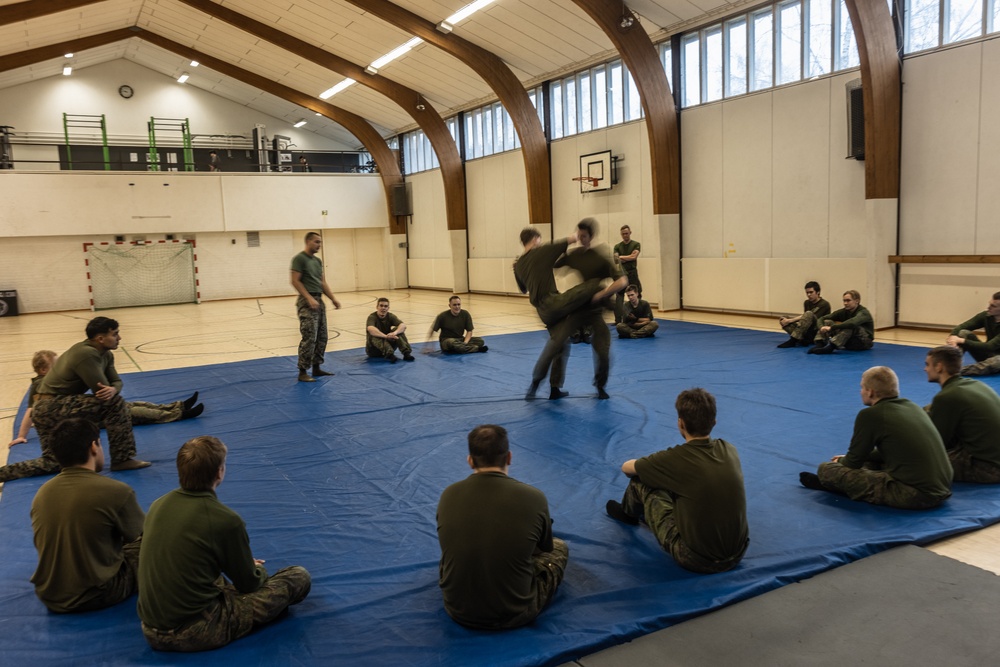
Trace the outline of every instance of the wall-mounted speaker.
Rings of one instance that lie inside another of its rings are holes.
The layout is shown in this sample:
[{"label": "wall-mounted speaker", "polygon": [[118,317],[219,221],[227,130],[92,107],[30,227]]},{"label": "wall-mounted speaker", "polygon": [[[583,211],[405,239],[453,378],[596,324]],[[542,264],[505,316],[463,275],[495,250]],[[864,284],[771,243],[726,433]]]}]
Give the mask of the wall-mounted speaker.
[{"label": "wall-mounted speaker", "polygon": [[847,159],[865,160],[865,136],[863,90],[861,79],[856,79],[846,83],[847,119],[847,134],[848,152]]},{"label": "wall-mounted speaker", "polygon": [[396,216],[410,216],[413,214],[410,190],[408,183],[395,184],[392,188],[392,213]]}]

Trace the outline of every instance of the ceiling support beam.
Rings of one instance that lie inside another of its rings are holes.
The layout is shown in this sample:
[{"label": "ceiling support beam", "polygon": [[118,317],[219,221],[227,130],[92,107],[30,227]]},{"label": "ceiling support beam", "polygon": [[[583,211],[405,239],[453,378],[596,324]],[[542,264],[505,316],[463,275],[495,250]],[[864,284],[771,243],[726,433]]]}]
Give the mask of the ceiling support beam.
[{"label": "ceiling support beam", "polygon": [[[680,145],[676,109],[664,69],[656,49],[636,17],[622,4],[605,0],[572,0],[590,16],[612,42],[632,75],[638,89],[645,114],[651,156],[651,171],[654,214],[680,214]],[[623,21],[629,27],[622,27]]]},{"label": "ceiling support beam", "polygon": [[0,26],[11,24],[81,7],[103,1],[104,0],[28,0],[23,2],[7,5],[0,7]]},{"label": "ceiling support beam", "polygon": [[332,71],[349,78],[386,96],[412,117],[424,132],[434,149],[439,161],[444,185],[447,226],[448,230],[466,230],[467,226],[466,184],[463,163],[454,139],[440,115],[420,93],[379,75],[368,75],[363,67],[256,20],[209,0],[179,0],[183,3]]},{"label": "ceiling support beam", "polygon": [[866,199],[898,199],[900,187],[901,112],[901,62],[897,53],[896,37],[888,7],[882,0],[845,0],[858,44],[863,92],[865,139],[865,181]]},{"label": "ceiling support beam", "polygon": [[436,30],[435,24],[386,0],[346,0],[351,4],[447,52],[474,70],[494,91],[510,116],[521,143],[526,175],[528,202],[528,221],[533,224],[552,224],[552,195],[548,145],[540,119],[524,87],[507,65],[496,55],[452,33],[446,35]]},{"label": "ceiling support beam", "polygon": [[62,59],[66,53],[83,51],[135,37],[136,33],[131,28],[125,28],[90,36],[10,54],[0,57],[0,72],[32,65],[56,58]]}]

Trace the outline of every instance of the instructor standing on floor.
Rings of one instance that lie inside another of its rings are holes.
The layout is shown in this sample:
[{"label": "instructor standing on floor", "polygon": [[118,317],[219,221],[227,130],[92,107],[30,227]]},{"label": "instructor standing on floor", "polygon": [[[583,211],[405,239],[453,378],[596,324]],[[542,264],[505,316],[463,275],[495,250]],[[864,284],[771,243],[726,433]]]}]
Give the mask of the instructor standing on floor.
[{"label": "instructor standing on floor", "polygon": [[[325,305],[322,300],[323,293],[328,296],[336,309],[342,307],[324,279],[322,260],[316,256],[322,245],[322,238],[318,232],[309,232],[305,237],[305,249],[294,257],[291,264],[291,283],[299,295],[296,305],[300,326],[301,339],[298,355],[298,382],[315,382],[317,377],[334,375],[321,369],[328,339]],[[308,372],[311,366],[312,377]]]}]

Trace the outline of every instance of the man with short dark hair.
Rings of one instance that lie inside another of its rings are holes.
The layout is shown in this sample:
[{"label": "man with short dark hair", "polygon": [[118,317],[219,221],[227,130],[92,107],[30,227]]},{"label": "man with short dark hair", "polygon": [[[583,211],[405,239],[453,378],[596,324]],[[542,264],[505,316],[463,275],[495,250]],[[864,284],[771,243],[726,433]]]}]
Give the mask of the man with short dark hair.
[{"label": "man with short dark hair", "polygon": [[651,337],[655,335],[659,325],[655,320],[650,306],[648,302],[639,298],[638,286],[630,284],[625,289],[626,300],[623,306],[621,321],[615,326],[620,338],[629,338],[633,339]]},{"label": "man with short dark hair", "polygon": [[434,332],[440,330],[439,343],[441,351],[447,354],[463,354],[489,351],[488,347],[482,338],[473,336],[473,325],[472,318],[469,312],[462,309],[462,302],[460,296],[452,295],[449,299],[449,309],[439,314],[435,319],[428,333],[428,340]]},{"label": "man with short dark hair", "polygon": [[817,322],[831,313],[831,306],[826,300],[821,298],[819,282],[810,281],[805,284],[806,299],[803,305],[803,313],[798,316],[781,317],[778,324],[790,335],[788,340],[776,346],[779,348],[790,348],[798,346],[808,346],[815,340],[818,327]]},{"label": "man with short dark hair", "polygon": [[524,251],[514,264],[514,273],[519,289],[529,295],[529,299],[549,333],[549,338],[533,368],[531,385],[525,396],[525,400],[532,400],[542,380],[549,374],[550,380],[550,400],[556,400],[569,394],[560,389],[564,378],[565,362],[569,354],[569,339],[575,323],[567,318],[575,312],[599,303],[616,292],[614,283],[602,289],[600,280],[588,280],[562,293],[558,292],[553,271],[554,264],[566,251],[570,243],[576,242],[578,237],[576,233],[563,240],[542,245],[540,233],[533,227],[528,226],[521,231],[520,238]]},{"label": "man with short dark hair", "polygon": [[930,349],[924,362],[928,382],[937,382],[941,389],[927,409],[931,419],[941,436],[954,472],[954,481],[994,484],[1000,483],[1000,396],[990,387],[979,381],[960,377],[962,354],[960,349],[946,345]]},{"label": "man with short dark hair", "polygon": [[[592,243],[597,234],[597,222],[592,218],[585,218],[578,223],[576,234],[580,247],[569,252],[557,261],[555,267],[567,267],[576,270],[585,282],[591,280],[611,280],[610,289],[617,291],[624,289],[627,284],[626,279],[608,257],[606,247],[595,248]],[[570,316],[571,321],[568,325],[570,331],[588,331],[594,358],[594,385],[597,389],[597,398],[602,399],[611,398],[606,390],[610,369],[610,351],[611,339],[608,327],[604,320],[603,309],[597,306],[580,310]],[[567,359],[561,359],[556,362],[565,367]]]},{"label": "man with short dark hair", "polygon": [[469,477],[446,488],[441,496],[437,511],[437,530],[442,553],[439,568],[439,581],[446,611],[456,622],[471,628],[495,630],[515,628],[531,623],[551,600],[561,582],[568,559],[568,547],[564,541],[553,537],[547,501],[543,492],[507,476],[512,459],[506,430],[500,426],[487,424],[478,426],[469,433],[467,462],[474,472]]},{"label": "man with short dark hair", "polygon": [[[620,232],[622,241],[613,247],[615,263],[619,264],[627,279],[627,284],[635,285],[640,298],[642,293],[642,288],[637,269],[638,259],[641,249],[641,244],[637,241],[631,239],[631,233],[630,225],[621,225]],[[624,302],[623,294],[619,292],[616,297],[615,319],[616,323],[622,322]]]},{"label": "man with short dark hair", "polygon": [[829,462],[820,463],[817,473],[800,472],[800,483],[807,488],[842,494],[854,500],[903,509],[931,509],[950,497],[953,471],[939,433],[924,410],[910,401],[899,397],[899,385],[897,375],[889,367],[879,366],[864,371],[861,381],[861,398],[866,408],[858,413],[847,454],[834,456]]},{"label": "man with short dark hair", "polygon": [[68,418],[82,418],[95,423],[103,423],[107,431],[111,458],[111,471],[125,471],[147,467],[151,463],[135,459],[136,449],[129,406],[120,395],[123,384],[115,369],[113,351],[118,348],[121,339],[118,321],[104,317],[95,317],[86,325],[87,340],[77,343],[60,356],[39,385],[32,410],[32,419],[40,440],[42,457],[0,467],[0,483],[20,478],[56,473],[61,468],[51,449],[50,442],[59,423]]},{"label": "man with short dark hair", "polygon": [[[961,375],[971,376],[995,374],[1000,373],[1000,291],[992,295],[986,310],[955,327],[947,339],[946,343],[972,355],[976,363],[961,368]],[[981,328],[985,330],[984,341],[980,341],[973,332]]]},{"label": "man with short dark hair", "polygon": [[216,491],[226,474],[226,446],[214,436],[200,436],[185,443],[178,452],[177,465],[180,487],[152,503],[147,517],[140,555],[138,580],[139,598],[137,608],[145,638],[153,649],[186,652],[216,649],[248,634],[255,628],[271,622],[289,606],[301,602],[310,592],[311,580],[308,571],[298,566],[287,567],[268,577],[263,560],[253,559],[245,524],[239,515],[218,500]]},{"label": "man with short dark hair", "polygon": [[874,337],[874,323],[870,311],[860,304],[861,294],[853,289],[843,293],[844,308],[818,319],[819,327],[816,332],[814,346],[807,353],[812,354],[831,354],[837,349],[856,350],[867,350],[872,348]]},{"label": "man with short dark hair", "polygon": [[[335,309],[340,309],[341,305],[331,290],[324,277],[323,261],[315,255],[322,248],[322,236],[316,232],[308,232],[305,237],[305,249],[294,257],[291,264],[290,276],[291,284],[299,295],[296,301],[297,316],[299,320],[301,339],[298,350],[298,382],[315,382],[317,377],[330,376],[335,374],[321,369],[328,339],[326,308],[322,298],[324,294],[329,297]],[[308,373],[311,366],[312,376]]]},{"label": "man with short dark hair", "polygon": [[637,525],[641,519],[649,526],[661,546],[682,568],[699,573],[714,573],[730,570],[740,562],[749,543],[744,482],[739,456],[734,446],[724,440],[709,437],[716,422],[716,404],[713,395],[700,387],[680,392],[675,403],[678,416],[677,426],[686,443],[641,458],[626,461],[621,469],[630,479],[622,501],[609,500],[605,508],[609,516],[628,525]]},{"label": "man with short dark hair", "polygon": [[30,508],[35,547],[39,555],[38,565],[31,579],[37,596],[51,611],[59,613],[97,610],[120,603],[135,593],[139,553],[139,542],[145,516],[137,502],[135,493],[127,484],[99,475],[104,466],[104,454],[97,425],[84,419],[72,418],[59,423],[49,441],[52,452],[62,471],[38,490]]},{"label": "man with short dark hair", "polygon": [[403,355],[403,360],[411,362],[415,360],[412,354],[412,349],[405,334],[406,326],[397,316],[389,311],[390,303],[388,299],[380,296],[377,300],[377,310],[370,314],[366,322],[366,354],[373,358],[383,358],[394,364],[398,360],[394,353],[398,349]]}]

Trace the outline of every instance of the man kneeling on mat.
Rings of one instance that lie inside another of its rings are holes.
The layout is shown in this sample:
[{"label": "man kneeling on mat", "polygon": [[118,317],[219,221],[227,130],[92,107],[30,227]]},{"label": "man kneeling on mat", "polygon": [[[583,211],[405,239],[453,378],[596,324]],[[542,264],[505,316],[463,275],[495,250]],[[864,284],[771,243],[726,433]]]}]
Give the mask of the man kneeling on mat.
[{"label": "man kneeling on mat", "polygon": [[846,455],[834,456],[831,461],[820,464],[817,473],[800,472],[800,483],[807,488],[842,494],[856,500],[903,509],[931,509],[950,497],[953,470],[940,435],[926,412],[911,401],[899,397],[899,385],[897,375],[888,367],[878,366],[869,369],[862,374],[860,394],[865,407],[856,417],[853,435]]},{"label": "man kneeling on mat", "polygon": [[553,537],[546,496],[540,491],[507,475],[511,459],[506,429],[496,425],[479,425],[468,434],[468,462],[473,474],[445,489],[440,499],[437,514],[438,534],[442,553],[439,569],[439,581],[447,613],[457,622],[467,627],[494,630],[516,628],[532,622],[553,597],[562,580],[568,557],[566,542]]},{"label": "man kneeling on mat", "polygon": [[704,389],[695,388],[681,392],[676,400],[677,426],[686,443],[641,458],[626,461],[621,468],[630,480],[621,503],[610,499],[605,507],[609,516],[628,525],[637,525],[642,519],[650,527],[662,547],[684,568],[697,573],[715,573],[730,570],[740,562],[749,543],[744,482],[740,460],[736,448],[725,440],[709,438],[716,421],[716,405],[714,397]]}]

